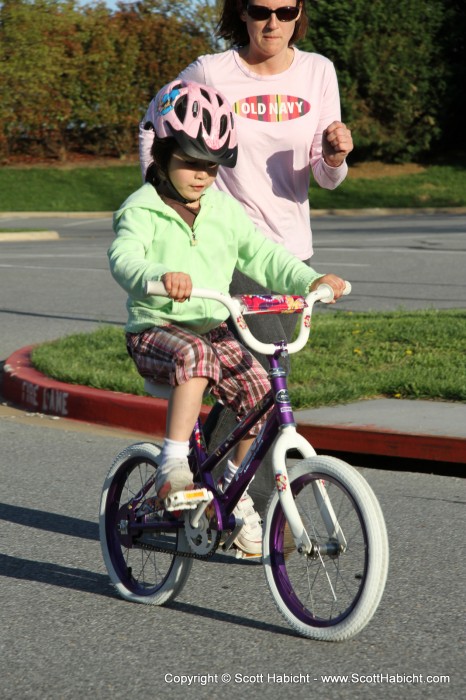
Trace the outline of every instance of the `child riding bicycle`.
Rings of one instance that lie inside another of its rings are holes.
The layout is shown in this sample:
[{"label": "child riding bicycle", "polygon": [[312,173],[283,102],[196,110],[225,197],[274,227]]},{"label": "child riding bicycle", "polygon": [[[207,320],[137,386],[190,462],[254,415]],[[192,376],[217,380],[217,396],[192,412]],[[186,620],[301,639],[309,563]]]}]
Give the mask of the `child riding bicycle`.
[{"label": "child riding bicycle", "polygon": [[[229,311],[217,302],[189,297],[193,286],[213,289],[227,294],[235,268],[262,285],[281,293],[304,295],[321,283],[330,284],[337,300],[344,292],[345,282],[333,274],[319,274],[257,231],[240,204],[230,196],[210,188],[216,177],[218,166],[234,167],[237,159],[237,141],[233,115],[225,98],[217,91],[204,85],[176,80],[161,89],[155,99],[158,106],[154,125],[153,162],[148,171],[145,184],[128,198],[114,216],[115,239],[108,252],[112,275],[128,294],[127,348],[141,375],[173,387],[168,407],[166,431],[155,485],[159,498],[193,486],[193,477],[188,464],[189,440],[207,388],[220,401],[234,410],[239,421],[270,389],[266,371],[228,329],[225,322]],[[234,509],[234,515],[245,523],[234,544],[248,554],[260,554],[262,534],[260,518],[247,491]],[[230,482],[263,423],[264,418],[238,446],[221,479],[223,488]],[[145,296],[145,283],[149,280],[161,280],[170,298]]]}]

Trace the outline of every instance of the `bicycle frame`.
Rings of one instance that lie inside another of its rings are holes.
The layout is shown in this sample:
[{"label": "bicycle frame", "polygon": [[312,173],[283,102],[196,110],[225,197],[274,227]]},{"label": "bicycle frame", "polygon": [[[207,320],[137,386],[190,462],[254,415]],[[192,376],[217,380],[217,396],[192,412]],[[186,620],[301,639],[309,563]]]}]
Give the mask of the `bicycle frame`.
[{"label": "bicycle frame", "polygon": [[[215,494],[212,504],[215,509],[219,531],[235,528],[233,510],[255,475],[268,451],[272,448],[272,460],[275,482],[279,498],[298,551],[310,554],[313,548],[311,540],[303,525],[291,492],[286,465],[286,455],[289,450],[297,449],[305,459],[316,455],[315,449],[297,432],[287,386],[286,373],[280,365],[279,357],[287,352],[287,344],[283,342],[259,346],[245,324],[241,312],[233,299],[209,290],[193,290],[193,296],[213,298],[226,305],[240,334],[248,345],[265,352],[270,365],[269,374],[271,389],[259,403],[247,414],[226,439],[211,455],[207,456],[201,423],[197,421],[191,438],[193,472],[198,473],[201,481]],[[222,494],[216,487],[212,474],[213,470],[238,442],[242,440],[263,415],[270,410],[270,414],[232,480]],[[323,485],[316,479],[313,488],[329,537],[337,541],[343,551],[346,547],[346,541]],[[300,333],[297,340],[290,345],[295,352],[307,342],[313,303],[318,299],[324,300],[328,292],[328,286],[319,297],[314,293],[309,295],[306,301],[313,295],[309,308],[304,307]],[[148,283],[148,293],[167,295],[161,283]]]},{"label": "bicycle frame", "polygon": [[[286,465],[286,453],[291,449],[297,449],[304,458],[314,456],[316,452],[308,442],[297,432],[287,387],[286,373],[280,366],[278,357],[287,351],[282,344],[273,356],[268,356],[270,367],[269,374],[271,389],[266,395],[247,415],[211,455],[207,456],[204,445],[202,427],[198,421],[193,432],[192,442],[194,467],[199,473],[201,481],[211,488],[216,494],[213,504],[216,510],[217,523],[220,530],[232,529],[236,526],[232,513],[239,500],[250,484],[270,448],[273,447],[272,459],[276,488],[292,534],[299,552],[311,552],[312,543],[303,525],[290,490]],[[273,408],[264,426],[256,438],[232,481],[223,493],[218,492],[212,477],[213,470],[238,442],[242,440],[263,415]],[[316,482],[314,488],[327,529],[329,536],[338,540],[340,546],[345,546],[346,542],[328,498],[320,482]]]}]

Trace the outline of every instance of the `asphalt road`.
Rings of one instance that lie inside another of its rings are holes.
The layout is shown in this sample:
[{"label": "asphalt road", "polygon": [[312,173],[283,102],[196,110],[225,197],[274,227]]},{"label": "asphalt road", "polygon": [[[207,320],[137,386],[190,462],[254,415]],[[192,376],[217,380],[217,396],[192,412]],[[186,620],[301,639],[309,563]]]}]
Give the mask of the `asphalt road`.
[{"label": "asphalt road", "polygon": [[[0,511],[0,627],[0,697],[4,700],[81,700],[85,698],[117,700],[129,697],[216,698],[270,697],[319,698],[323,700],[389,698],[464,698],[466,693],[464,669],[465,492],[464,479],[364,469],[363,473],[379,497],[386,518],[391,550],[391,562],[385,594],[373,621],[353,640],[339,644],[319,643],[297,637],[281,618],[267,589],[261,565],[218,555],[213,562],[195,562],[191,577],[179,598],[167,607],[155,608],[121,601],[110,586],[99,551],[97,517],[100,489],[113,455],[136,438],[65,421],[20,414],[0,408],[0,472],[3,478]],[[349,675],[348,680],[323,681],[324,675]],[[276,679],[300,675],[307,680],[284,683]],[[191,687],[181,684],[176,676],[194,676]],[[222,674],[231,674],[231,682],[222,681]]]},{"label": "asphalt road", "polygon": [[[290,693],[293,698],[463,698],[466,694],[464,669],[466,556],[464,545],[466,492],[464,479],[368,469],[362,471],[379,497],[387,523],[392,559],[385,595],[373,621],[355,640],[342,644],[323,644],[297,638],[281,619],[266,588],[261,566],[220,556],[208,564],[197,562],[181,597],[165,609],[133,605],[119,599],[110,587],[100,553],[97,528],[97,509],[102,482],[115,453],[137,438],[112,431],[0,407],[0,469],[2,489],[0,500],[0,577],[1,587],[0,696],[1,700],[39,698],[55,700],[93,697],[104,700],[151,694],[172,698],[259,697],[265,692],[275,699]],[[101,323],[124,322],[124,295],[108,275],[105,251],[112,237],[109,219],[3,220],[0,228],[49,228],[60,231],[61,240],[43,243],[0,243],[0,361],[22,346],[74,332],[91,330]],[[464,275],[466,217],[420,215],[412,217],[319,218],[315,220],[316,269],[331,269],[352,281],[355,292],[339,306],[352,310],[410,308],[466,308],[466,287]],[[323,681],[326,674],[348,674],[348,680]],[[307,681],[292,682],[286,679],[301,673]],[[191,686],[178,681],[181,675],[191,676]],[[231,674],[230,683],[221,674]]]},{"label": "asphalt road", "polygon": [[466,216],[420,214],[415,216],[357,217],[346,218],[336,217],[316,218],[313,223],[315,252],[313,263],[316,269],[331,269],[352,281],[354,292],[347,300],[347,307],[356,311],[435,308],[439,309],[466,308]]}]

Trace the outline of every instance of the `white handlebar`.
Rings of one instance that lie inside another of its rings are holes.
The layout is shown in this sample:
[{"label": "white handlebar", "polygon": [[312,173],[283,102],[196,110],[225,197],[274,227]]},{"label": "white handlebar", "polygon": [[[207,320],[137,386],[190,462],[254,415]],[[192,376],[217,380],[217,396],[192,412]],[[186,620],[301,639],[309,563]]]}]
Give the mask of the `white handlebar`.
[{"label": "white handlebar", "polygon": [[[228,310],[239,335],[244,343],[253,350],[264,355],[273,355],[278,347],[273,343],[264,343],[255,338],[247,326],[243,316],[244,309],[240,298],[221,293],[213,289],[192,288],[191,297],[210,299],[223,304]],[[320,284],[316,290],[311,292],[305,297],[306,307],[303,311],[298,337],[293,342],[288,344],[287,350],[290,355],[302,349],[307,342],[310,331],[310,320],[314,303],[318,301],[328,303],[333,300],[334,293],[332,288],[326,284]],[[169,297],[162,281],[147,281],[145,287],[146,295],[151,296]],[[351,291],[351,284],[347,282],[343,294],[348,295]]]}]

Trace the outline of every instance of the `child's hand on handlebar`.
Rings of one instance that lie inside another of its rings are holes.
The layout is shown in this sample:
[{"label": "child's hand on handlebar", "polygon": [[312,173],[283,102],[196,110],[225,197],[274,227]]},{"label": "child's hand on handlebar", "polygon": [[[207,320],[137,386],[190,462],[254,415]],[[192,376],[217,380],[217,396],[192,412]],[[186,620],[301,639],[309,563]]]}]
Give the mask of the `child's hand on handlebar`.
[{"label": "child's hand on handlebar", "polygon": [[343,295],[346,286],[346,282],[342,279],[335,275],[330,273],[319,278],[313,282],[310,289],[313,291],[321,284],[327,284],[333,289],[334,293],[334,300],[328,303],[333,303]]},{"label": "child's hand on handlebar", "polygon": [[184,302],[190,298],[192,291],[192,282],[191,278],[188,274],[181,272],[170,272],[164,274],[161,278],[161,280],[169,297],[178,302]]}]

